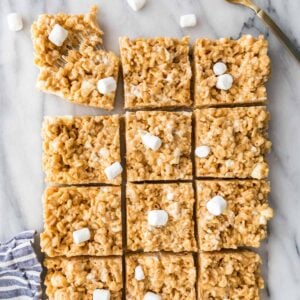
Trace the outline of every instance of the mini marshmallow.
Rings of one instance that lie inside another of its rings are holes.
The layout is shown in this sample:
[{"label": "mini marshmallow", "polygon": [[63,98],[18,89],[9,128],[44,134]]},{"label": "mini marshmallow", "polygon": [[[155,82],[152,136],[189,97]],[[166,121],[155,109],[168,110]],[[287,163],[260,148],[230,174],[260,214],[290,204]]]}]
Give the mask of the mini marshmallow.
[{"label": "mini marshmallow", "polygon": [[11,31],[20,31],[23,27],[23,23],[22,16],[20,14],[16,13],[11,13],[7,15],[7,20],[8,26]]},{"label": "mini marshmallow", "polygon": [[143,8],[146,3],[146,0],[127,0],[128,4],[134,11],[138,11]]},{"label": "mini marshmallow", "polygon": [[200,146],[195,149],[195,155],[200,158],[206,158],[209,154],[211,150],[210,147],[203,145],[204,146]]},{"label": "mini marshmallow", "polygon": [[145,278],[145,276],[142,268],[139,264],[137,267],[136,265],[135,272],[135,279],[138,281],[144,280]]},{"label": "mini marshmallow", "polygon": [[227,68],[226,64],[225,64],[222,62],[218,62],[216,63],[215,63],[213,67],[213,72],[214,70],[215,75],[220,75],[224,74],[227,70]]},{"label": "mini marshmallow", "polygon": [[154,151],[156,151],[161,147],[162,143],[161,139],[158,137],[147,132],[146,133],[142,133],[141,137],[142,141],[142,142],[146,148],[149,148],[153,150]]},{"label": "mini marshmallow", "polygon": [[116,91],[117,85],[115,79],[112,77],[108,77],[106,78],[100,79],[97,84],[97,88],[100,93],[104,95],[105,95],[112,92]]},{"label": "mini marshmallow", "polygon": [[83,228],[73,232],[73,241],[75,244],[79,244],[81,243],[89,240],[91,236],[89,228]]},{"label": "mini marshmallow", "polygon": [[152,292],[147,292],[144,297],[143,300],[161,300],[161,296],[159,296],[159,295]]},{"label": "mini marshmallow", "polygon": [[188,27],[192,27],[196,26],[197,22],[196,16],[193,14],[188,14],[186,15],[182,15],[180,18],[180,26],[183,28]]},{"label": "mini marshmallow", "polygon": [[224,74],[219,76],[218,75],[217,80],[216,87],[219,89],[224,90],[228,90],[232,87],[233,81],[233,77],[229,74]]},{"label": "mini marshmallow", "polygon": [[206,203],[206,207],[207,209],[212,215],[217,216],[221,215],[225,210],[227,208],[227,204],[226,200],[222,197],[217,195],[218,196],[215,196],[210,200]]},{"label": "mini marshmallow", "polygon": [[62,46],[68,35],[68,31],[63,28],[63,27],[58,24],[55,24],[53,28],[48,37],[48,38],[51,42],[57,46]]},{"label": "mini marshmallow", "polygon": [[159,226],[164,226],[167,224],[168,220],[168,214],[166,211],[162,210],[152,210],[148,212],[148,224],[152,226],[161,227]]},{"label": "mini marshmallow", "polygon": [[174,194],[172,192],[168,192],[166,196],[166,198],[169,202],[170,201],[174,200]]},{"label": "mini marshmallow", "polygon": [[234,166],[234,162],[231,160],[229,159],[225,161],[225,164],[227,168],[230,168]]},{"label": "mini marshmallow", "polygon": [[106,175],[109,180],[112,180],[120,174],[122,173],[123,169],[120,163],[118,162],[113,163],[111,166],[105,168],[104,171]]},{"label": "mini marshmallow", "polygon": [[106,289],[95,289],[93,293],[93,300],[110,300],[110,291]]}]

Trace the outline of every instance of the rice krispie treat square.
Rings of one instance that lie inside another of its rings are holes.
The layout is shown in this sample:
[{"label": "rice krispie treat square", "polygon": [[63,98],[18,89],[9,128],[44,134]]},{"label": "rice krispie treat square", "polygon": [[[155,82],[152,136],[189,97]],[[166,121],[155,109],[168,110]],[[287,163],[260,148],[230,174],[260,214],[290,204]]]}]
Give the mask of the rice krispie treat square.
[{"label": "rice krispie treat square", "polygon": [[201,177],[247,178],[261,179],[267,177],[268,173],[268,166],[264,156],[270,151],[271,143],[268,139],[267,133],[269,117],[269,113],[265,107],[241,107],[239,108],[212,108],[195,110],[196,127],[195,132],[195,154],[196,176]]},{"label": "rice krispie treat square", "polygon": [[[55,15],[43,14],[32,24],[32,37],[35,54],[35,64],[39,67],[40,71],[37,81],[37,87],[44,92],[51,93],[77,104],[87,105],[107,109],[113,109],[115,96],[115,90],[105,92],[98,90],[97,85],[98,81],[105,78],[112,77],[116,84],[118,79],[119,63],[119,59],[114,53],[101,50],[103,33],[99,28],[96,22],[97,7],[93,6],[88,14],[84,15],[73,15],[60,13]],[[58,46],[51,41],[50,35],[53,29],[59,25],[67,32],[67,36],[62,45]]]},{"label": "rice krispie treat square", "polygon": [[192,129],[191,122],[191,113],[187,112],[144,111],[134,112],[126,112],[126,149],[127,175],[128,181],[163,180],[192,179],[191,144],[191,133]]},{"label": "rice krispie treat square", "polygon": [[[103,256],[112,255],[122,255],[122,232],[121,209],[121,191],[120,187],[105,186],[103,187],[50,187],[45,190],[43,199],[44,203],[44,232],[41,233],[41,245],[42,251],[51,257],[61,256],[65,256],[69,257],[83,255]],[[88,232],[78,241],[76,235],[82,235],[82,232]]]},{"label": "rice krispie treat square", "polygon": [[212,299],[221,300],[225,299],[246,300],[260,300],[260,291],[264,286],[264,284],[260,269],[261,259],[258,254],[250,251],[237,251],[235,252],[201,252],[199,256],[199,263],[200,269],[198,279],[198,299]]},{"label": "rice krispie treat square", "polygon": [[[218,250],[226,248],[251,247],[260,247],[260,241],[267,236],[267,221],[273,217],[273,210],[269,207],[268,196],[270,189],[268,182],[261,180],[236,180],[232,181],[208,180],[197,181],[197,221],[199,246],[202,251],[209,251]],[[221,201],[225,200],[223,209],[216,211],[210,206],[218,205],[221,196]]]},{"label": "rice krispie treat square", "polygon": [[58,257],[56,258],[46,258],[44,261],[44,265],[47,269],[47,273],[45,278],[46,292],[49,300],[68,299],[85,300],[100,299],[98,298],[93,298],[93,295],[101,294],[109,294],[111,300],[122,300],[122,261],[120,257],[110,258],[99,258],[91,257],[81,258],[83,257],[69,258]]},{"label": "rice krispie treat square", "polygon": [[189,59],[189,38],[185,37],[180,40],[175,38],[155,38],[149,39],[141,38],[130,40],[127,36],[119,39],[120,46],[121,60],[123,69],[125,100],[125,108],[129,109],[167,107],[186,107],[191,106],[190,88],[191,74],[191,69]]},{"label": "rice krispie treat square", "polygon": [[[269,77],[270,71],[270,60],[267,54],[268,42],[262,35],[257,38],[248,35],[244,35],[239,40],[233,40],[229,38],[223,38],[218,40],[200,39],[196,40],[193,51],[194,70],[195,74],[194,87],[195,107],[214,105],[253,103],[262,103],[266,101],[267,97],[265,84]],[[223,74],[229,74],[233,79],[232,86],[219,86],[218,81],[222,80]],[[223,68],[215,63],[224,63]]]},{"label": "rice krispie treat square", "polygon": [[110,92],[103,94],[98,90],[97,85],[99,80],[112,77],[116,83],[118,81],[119,59],[116,55],[111,52],[100,50],[95,51],[90,48],[84,52],[80,52],[75,50],[70,50],[64,62],[58,66],[45,66],[40,68],[40,70],[37,81],[37,88],[47,93],[54,94],[73,103],[97,107],[109,110],[114,109],[115,91]]},{"label": "rice krispie treat square", "polygon": [[195,202],[193,189],[191,183],[150,184],[136,184],[128,183],[127,188],[127,248],[132,251],[142,250],[146,252],[163,250],[175,252],[190,251],[196,251],[197,249],[194,232],[193,207]]},{"label": "rice krispie treat square", "polygon": [[148,293],[153,293],[159,296],[163,299],[182,300],[180,299],[192,300],[196,299],[195,285],[196,281],[196,271],[192,254],[177,255],[171,254],[135,254],[126,257],[126,281],[127,285],[126,290],[126,299],[131,300],[143,300],[145,295]]},{"label": "rice krispie treat square", "polygon": [[51,117],[45,117],[42,130],[43,142],[43,168],[46,174],[46,182],[57,184],[73,184],[102,183],[121,184],[121,174],[115,174],[114,178],[108,175],[107,172],[111,166],[119,165],[120,159],[119,120],[118,114],[109,116],[85,116],[75,117],[71,116]]}]

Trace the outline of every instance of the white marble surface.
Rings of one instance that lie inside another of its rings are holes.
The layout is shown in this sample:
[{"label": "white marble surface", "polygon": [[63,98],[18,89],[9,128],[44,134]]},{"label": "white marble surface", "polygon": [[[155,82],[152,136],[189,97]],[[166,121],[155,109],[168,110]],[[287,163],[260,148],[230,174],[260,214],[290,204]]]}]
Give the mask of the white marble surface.
[{"label": "white marble surface", "polygon": [[[32,62],[33,58],[30,34],[30,25],[40,12],[55,13],[61,11],[76,13],[88,11],[91,4],[96,3],[102,7],[99,17],[101,27],[105,32],[105,48],[118,52],[118,37],[124,35],[135,36],[175,36],[190,35],[192,40],[198,37],[206,37],[217,38],[225,36],[239,37],[240,33],[249,33],[253,34],[264,33],[269,40],[273,74],[268,84],[269,105],[272,115],[270,134],[274,146],[270,156],[272,192],[270,201],[277,215],[270,224],[270,236],[261,249],[264,259],[264,274],[267,285],[262,299],[283,300],[300,300],[300,294],[300,95],[300,66],[261,22],[248,9],[228,4],[223,0],[148,0],[146,7],[139,13],[132,12],[125,0],[101,0],[97,1],[79,0],[0,0],[0,7],[0,196],[0,240],[7,239],[14,234],[24,229],[42,229],[42,212],[41,197],[44,187],[41,166],[41,144],[40,131],[43,115],[86,114],[99,114],[103,111],[82,107],[68,103],[54,96],[43,94],[35,89],[37,70]],[[274,19],[295,42],[300,46],[300,0],[261,0],[256,2],[267,10]],[[20,12],[26,21],[24,30],[16,33],[8,31],[5,17],[8,12]],[[191,29],[181,29],[178,24],[180,14],[195,13],[198,19],[198,26]],[[120,112],[122,100],[120,87],[117,102]]]}]

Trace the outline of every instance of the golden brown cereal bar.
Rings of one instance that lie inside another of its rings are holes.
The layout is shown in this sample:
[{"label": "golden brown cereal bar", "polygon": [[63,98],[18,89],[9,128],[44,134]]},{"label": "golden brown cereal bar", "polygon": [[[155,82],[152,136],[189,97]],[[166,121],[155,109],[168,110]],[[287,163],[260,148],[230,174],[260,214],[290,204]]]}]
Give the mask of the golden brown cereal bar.
[{"label": "golden brown cereal bar", "polygon": [[[121,191],[120,187],[104,186],[106,187],[51,187],[47,188],[44,194],[44,231],[41,235],[41,250],[51,257],[62,256],[67,256],[90,255],[97,256],[118,255],[122,254],[121,198]],[[73,240],[73,232],[83,228],[88,228],[91,234],[91,238],[87,241],[77,244]]]},{"label": "golden brown cereal bar", "polygon": [[[266,101],[267,97],[265,84],[268,79],[270,72],[270,60],[267,54],[268,43],[262,35],[256,38],[246,35],[237,40],[233,40],[228,38],[223,38],[218,40],[198,39],[195,43],[193,51],[194,69],[195,75],[194,88],[195,106],[198,107],[214,105],[253,103],[262,103]],[[227,73],[233,76],[233,86],[228,90],[221,90],[216,87],[217,77],[213,70],[213,65],[218,62],[222,62],[226,64],[227,68]]]},{"label": "golden brown cereal bar", "polygon": [[120,257],[110,258],[102,258],[88,257],[84,258],[80,257],[72,258],[66,258],[58,257],[56,258],[46,258],[44,261],[44,265],[47,269],[46,279],[45,277],[46,293],[49,300],[65,299],[88,300],[92,300],[94,290],[99,289],[105,289],[110,291],[111,300],[122,300],[122,262]]},{"label": "golden brown cereal bar", "polygon": [[180,40],[173,38],[157,38],[147,39],[141,38],[130,40],[127,36],[120,39],[120,49],[124,80],[125,104],[125,108],[132,109],[142,108],[173,107],[186,107],[191,106],[190,88],[191,70],[189,59],[189,38],[185,37]]},{"label": "golden brown cereal bar", "polygon": [[[158,295],[163,299],[181,300],[180,299],[192,300],[196,299],[195,285],[196,281],[196,271],[192,254],[179,255],[169,254],[135,254],[126,257],[126,280],[127,284],[126,293],[126,299],[131,300],[142,300],[147,292],[152,292]],[[137,266],[140,266],[144,274],[144,280],[137,280],[135,277],[135,270]]]},{"label": "golden brown cereal bar", "polygon": [[[195,202],[193,189],[191,183],[152,184],[133,184],[129,183],[127,186],[127,246],[130,251],[144,250],[145,252],[162,250],[176,252],[189,251],[193,251],[197,250],[194,233],[193,208]],[[155,227],[148,224],[148,213],[152,210],[163,210],[167,212],[168,216],[168,221],[165,226]]]},{"label": "golden brown cereal bar", "polygon": [[[268,139],[267,132],[269,118],[269,114],[266,107],[241,107],[239,108],[212,108],[195,110],[196,127],[195,132],[195,143],[196,151],[195,160],[197,177],[251,178],[260,179],[267,177],[268,173],[268,166],[264,157],[268,153],[271,147],[271,143]],[[210,150],[209,154],[205,157],[197,157],[197,147],[208,146]]]},{"label": "golden brown cereal bar", "polygon": [[120,162],[119,120],[118,114],[109,116],[90,116],[74,117],[70,116],[54,117],[45,117],[42,130],[43,140],[43,168],[46,174],[46,182],[58,184],[104,183],[121,184],[121,174],[114,179],[109,180],[104,172],[106,168],[116,162]]},{"label": "golden brown cereal bar", "polygon": [[[270,189],[268,182],[255,180],[228,181],[214,180],[201,180],[196,183],[197,191],[197,215],[198,237],[201,251],[209,251],[218,250],[226,248],[236,248],[245,246],[250,247],[259,247],[260,241],[266,237],[267,233],[267,221],[273,216],[273,212],[268,203],[268,196]],[[227,203],[227,207],[221,215],[217,216],[210,213],[205,205],[215,196],[221,196]]]}]

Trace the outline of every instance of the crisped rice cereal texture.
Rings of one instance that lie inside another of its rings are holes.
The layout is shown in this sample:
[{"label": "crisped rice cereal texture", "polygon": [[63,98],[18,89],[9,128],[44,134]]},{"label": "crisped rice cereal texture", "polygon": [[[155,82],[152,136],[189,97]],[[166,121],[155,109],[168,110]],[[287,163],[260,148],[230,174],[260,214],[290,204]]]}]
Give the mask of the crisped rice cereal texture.
[{"label": "crisped rice cereal texture", "polygon": [[42,130],[43,142],[43,168],[46,174],[46,182],[56,184],[73,184],[102,183],[121,184],[121,174],[112,180],[109,180],[104,173],[105,168],[111,165],[115,162],[120,162],[119,120],[118,114],[109,116],[88,116],[74,117],[70,116],[54,117],[45,117]]},{"label": "crisped rice cereal texture", "polygon": [[[260,241],[267,236],[267,221],[273,217],[273,211],[268,204],[268,196],[270,189],[268,182],[261,180],[224,181],[216,180],[202,180],[196,182],[197,192],[197,213],[198,237],[201,251],[209,251],[218,250],[226,248],[251,247],[260,247]],[[221,215],[217,216],[212,215],[206,208],[207,202],[217,195],[223,197],[227,203],[227,208]]]},{"label": "crisped rice cereal texture", "polygon": [[141,38],[130,40],[127,36],[120,39],[120,46],[121,60],[123,69],[125,100],[125,108],[132,109],[144,108],[173,107],[186,107],[191,106],[190,88],[191,74],[191,68],[189,60],[189,38],[185,37],[181,40],[173,38],[155,38],[149,39]]},{"label": "crisped rice cereal texture", "polygon": [[46,258],[44,261],[44,265],[47,269],[47,273],[45,278],[46,292],[49,300],[93,300],[93,293],[95,289],[108,289],[111,294],[111,300],[122,300],[122,262],[120,257],[110,258],[100,258],[90,257],[84,258],[80,257],[72,258],[66,258],[58,257],[56,258]]},{"label": "crisped rice cereal texture", "polygon": [[[233,40],[228,38],[223,38],[218,40],[198,39],[195,43],[193,51],[194,71],[195,75],[194,86],[195,107],[199,107],[204,106],[229,104],[233,105],[247,103],[262,103],[266,101],[267,97],[265,84],[269,77],[270,71],[270,60],[267,53],[268,46],[268,42],[262,35],[256,38],[246,35],[237,40]],[[228,90],[221,90],[216,88],[217,77],[213,71],[213,65],[218,62],[226,63],[227,69],[226,73],[233,76],[233,86]]]},{"label": "crisped rice cereal texture", "polygon": [[264,156],[270,151],[271,143],[268,139],[267,133],[269,117],[269,113],[265,107],[242,107],[238,108],[212,108],[195,110],[196,127],[195,132],[195,148],[204,145],[210,147],[210,152],[208,156],[204,158],[200,158],[195,155],[196,177],[249,178],[258,179],[266,178],[268,174],[268,166]]},{"label": "crisped rice cereal texture", "polygon": [[99,80],[109,77],[113,77],[116,82],[118,81],[119,59],[116,55],[111,52],[100,50],[95,51],[90,48],[83,52],[79,52],[76,50],[70,50],[67,57],[63,58],[66,60],[59,66],[45,66],[40,68],[40,72],[37,81],[37,87],[44,92],[51,93],[77,104],[92,106],[110,110],[114,108],[115,95],[115,91],[109,93],[104,95],[99,92],[97,88],[97,84]]},{"label": "crisped rice cereal texture", "polygon": [[[106,187],[51,187],[47,188],[44,194],[44,231],[41,235],[41,245],[42,251],[51,257],[61,256],[65,256],[69,257],[83,255],[103,256],[112,255],[122,255],[121,195],[121,191],[120,187]],[[88,228],[91,233],[91,239],[76,245],[73,241],[73,232],[83,228]]]},{"label": "crisped rice cereal texture", "polygon": [[[98,7],[93,5],[89,13],[84,15],[73,15],[61,13],[53,15],[47,14],[41,14],[38,18],[32,25],[31,30],[34,52],[34,61],[37,66],[42,67],[46,66],[51,67],[57,63],[57,60],[68,52],[70,48],[82,51],[89,47],[95,47],[102,44],[102,37],[103,33],[100,29],[96,21]],[[47,38],[55,24],[58,24],[68,31],[68,36],[61,47],[55,45]]]},{"label": "crisped rice cereal texture", "polygon": [[227,299],[242,300],[260,300],[260,290],[265,286],[260,271],[261,260],[258,254],[250,251],[237,251],[235,252],[202,252],[199,256],[199,263],[200,269],[198,279],[198,299],[203,300],[223,300]]},{"label": "crisped rice cereal texture", "polygon": [[[196,281],[196,271],[192,254],[179,255],[169,254],[137,254],[135,255],[130,255],[126,257],[126,280],[127,284],[126,293],[126,299],[131,300],[143,300],[145,294],[150,291],[160,295],[162,299],[182,300],[180,299],[192,300],[196,299],[195,285]],[[145,280],[137,281],[135,278],[135,269],[137,266],[141,266],[145,276]]]},{"label": "crisped rice cereal texture", "polygon": [[[191,113],[185,112],[146,111],[140,111],[133,113],[126,112],[126,149],[127,175],[128,181],[163,180],[192,179],[191,145],[191,132],[192,128],[191,119]],[[145,131],[151,134],[159,137],[162,141],[161,147],[155,151],[145,147],[141,137]]]},{"label": "crisped rice cereal texture", "polygon": [[[83,15],[73,15],[60,13],[55,15],[43,14],[32,24],[32,37],[35,54],[35,64],[39,67],[40,71],[37,81],[37,86],[40,90],[57,95],[73,103],[92,106],[110,110],[114,108],[115,92],[111,92],[105,95],[101,94],[97,88],[97,82],[101,79],[109,77],[113,77],[117,83],[118,78],[119,64],[119,59],[114,53],[101,50],[102,44],[102,32],[99,28],[96,22],[97,7],[93,6],[89,14]],[[55,24],[58,24],[68,31],[68,35],[61,48],[55,45],[47,38]]]},{"label": "crisped rice cereal texture", "polygon": [[[190,251],[197,251],[194,232],[193,207],[195,202],[193,189],[191,183],[154,184],[128,184],[127,186],[127,248],[132,251],[142,250],[146,252],[153,251],[158,251],[162,250],[175,252]],[[164,209],[168,214],[168,221],[165,226],[155,227],[148,225],[147,217],[149,210]]]}]

